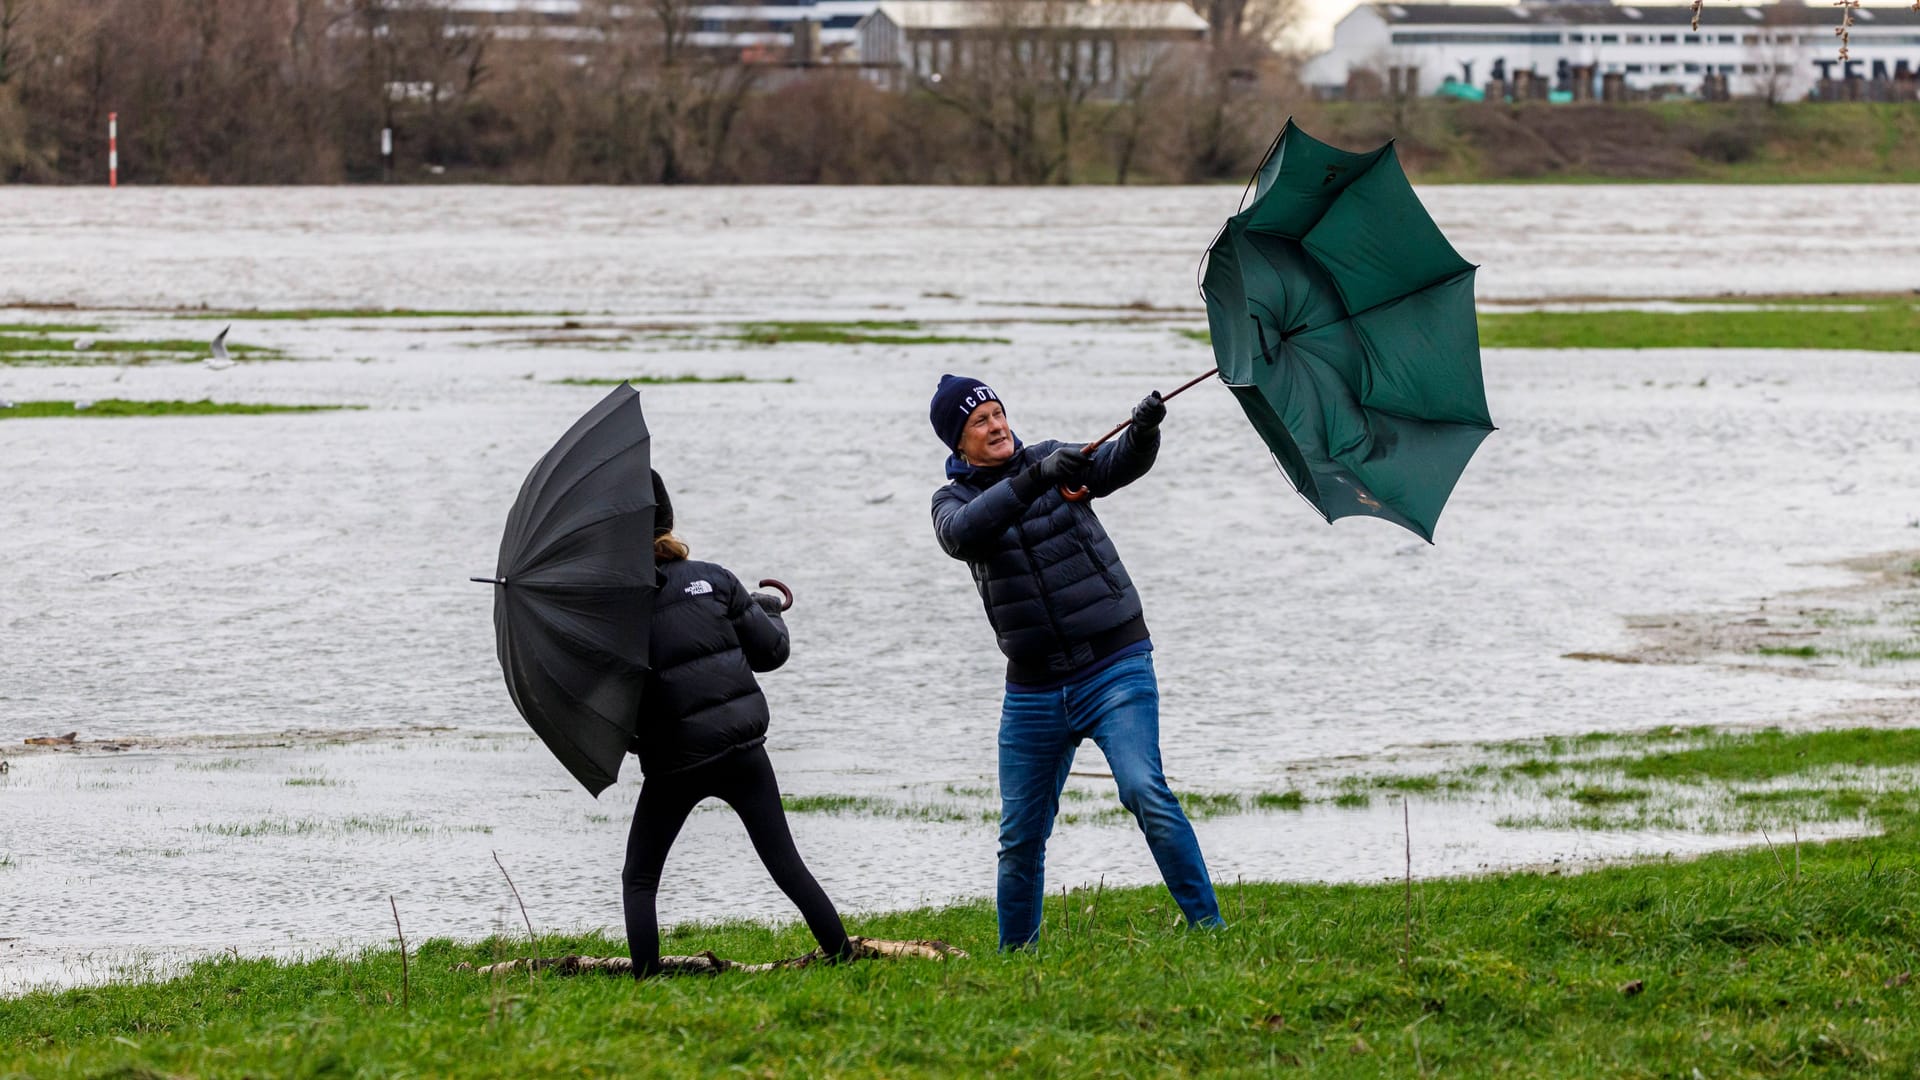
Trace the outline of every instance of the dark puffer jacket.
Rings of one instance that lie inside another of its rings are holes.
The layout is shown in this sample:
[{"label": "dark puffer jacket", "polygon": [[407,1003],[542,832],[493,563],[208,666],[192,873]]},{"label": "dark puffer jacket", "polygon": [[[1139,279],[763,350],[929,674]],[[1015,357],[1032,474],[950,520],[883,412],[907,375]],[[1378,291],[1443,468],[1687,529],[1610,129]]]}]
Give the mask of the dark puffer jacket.
[{"label": "dark puffer jacket", "polygon": [[767,702],[753,675],[780,667],[789,658],[789,637],[783,621],[751,600],[745,587],[726,569],[708,562],[680,560],[663,565],[653,610],[650,646],[651,669],[643,694],[635,750],[648,777],[678,772],[763,743],[769,718]]},{"label": "dark puffer jacket", "polygon": [[[1071,503],[1054,486],[1040,485],[1027,470],[1067,443],[1048,441],[1020,448],[1007,464],[993,469],[962,469],[933,495],[932,512],[937,539],[949,555],[968,562],[1002,652],[1009,658],[1007,681],[1028,686],[1053,683],[1147,637],[1140,598],[1090,503]],[[1157,429],[1142,434],[1130,426],[1120,438],[1097,451],[1085,483],[1095,496],[1105,496],[1146,474],[1156,459],[1159,442]]]}]

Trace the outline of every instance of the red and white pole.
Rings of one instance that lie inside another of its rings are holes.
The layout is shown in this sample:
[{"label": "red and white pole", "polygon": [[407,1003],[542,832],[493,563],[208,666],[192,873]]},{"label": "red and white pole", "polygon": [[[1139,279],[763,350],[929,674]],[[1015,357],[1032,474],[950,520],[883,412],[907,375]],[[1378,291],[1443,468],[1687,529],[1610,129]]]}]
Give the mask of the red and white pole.
[{"label": "red and white pole", "polygon": [[117,188],[118,184],[117,122],[117,112],[109,112],[109,188]]}]

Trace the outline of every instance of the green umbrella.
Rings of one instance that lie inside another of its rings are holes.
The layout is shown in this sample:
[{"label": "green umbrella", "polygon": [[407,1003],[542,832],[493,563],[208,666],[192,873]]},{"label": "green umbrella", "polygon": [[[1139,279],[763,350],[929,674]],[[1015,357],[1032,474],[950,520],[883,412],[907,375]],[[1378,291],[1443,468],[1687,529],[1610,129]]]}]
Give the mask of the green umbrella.
[{"label": "green umbrella", "polygon": [[1328,520],[1362,514],[1390,520],[1431,541],[1435,523],[1458,478],[1481,441],[1492,431],[1481,373],[1473,285],[1475,268],[1456,253],[1416,197],[1390,144],[1359,154],[1338,150],[1306,135],[1289,120],[1257,172],[1253,200],[1225,224],[1208,252],[1202,283],[1218,371],[1294,486]]}]

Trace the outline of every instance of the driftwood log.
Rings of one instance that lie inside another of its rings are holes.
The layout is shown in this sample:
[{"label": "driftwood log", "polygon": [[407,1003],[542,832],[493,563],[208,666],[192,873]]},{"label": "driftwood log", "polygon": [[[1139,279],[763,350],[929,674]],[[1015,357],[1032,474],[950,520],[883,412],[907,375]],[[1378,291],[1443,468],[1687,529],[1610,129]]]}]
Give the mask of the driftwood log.
[{"label": "driftwood log", "polygon": [[[632,960],[627,957],[600,957],[570,955],[554,958],[520,958],[477,967],[464,962],[454,966],[455,971],[469,971],[484,975],[497,975],[529,970],[548,970],[560,975],[592,973],[626,976],[632,975]],[[804,955],[765,963],[751,964],[722,959],[709,951],[693,956],[661,956],[662,974],[718,974],[722,972],[755,973],[786,969],[799,969],[826,962],[827,958],[820,949]],[[965,951],[938,940],[917,940],[901,941],[852,937],[854,959],[916,959],[937,960],[968,957]]]}]

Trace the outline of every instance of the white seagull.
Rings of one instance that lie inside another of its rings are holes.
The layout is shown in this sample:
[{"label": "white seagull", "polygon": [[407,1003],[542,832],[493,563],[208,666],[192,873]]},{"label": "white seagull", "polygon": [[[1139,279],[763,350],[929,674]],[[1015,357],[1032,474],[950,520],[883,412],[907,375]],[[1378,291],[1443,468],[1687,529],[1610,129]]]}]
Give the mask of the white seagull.
[{"label": "white seagull", "polygon": [[234,366],[234,362],[229,357],[225,344],[225,339],[230,328],[230,324],[222,330],[211,342],[212,355],[202,361],[203,365],[211,370],[222,371]]}]

